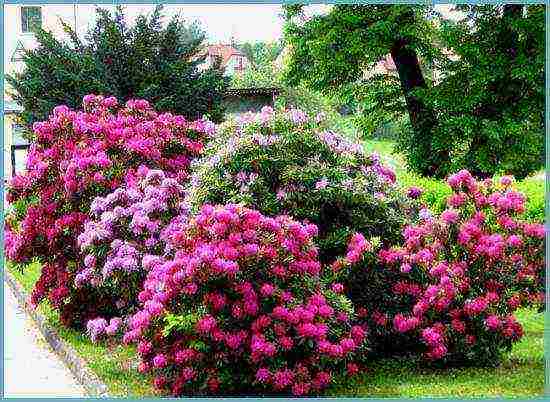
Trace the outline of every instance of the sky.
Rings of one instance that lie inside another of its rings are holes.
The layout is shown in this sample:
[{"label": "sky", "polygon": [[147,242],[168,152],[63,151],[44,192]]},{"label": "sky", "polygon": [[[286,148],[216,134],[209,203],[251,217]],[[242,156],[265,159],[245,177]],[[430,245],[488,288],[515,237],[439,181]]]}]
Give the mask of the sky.
[{"label": "sky", "polygon": [[[167,21],[172,15],[180,14],[187,22],[198,21],[207,34],[209,42],[220,42],[229,43],[232,36],[237,40],[245,42],[264,41],[275,41],[281,37],[283,20],[281,15],[282,9],[281,4],[263,4],[259,5],[245,4],[222,5],[216,4],[186,5],[181,4],[177,5],[165,5],[163,14]],[[95,6],[91,5],[77,5],[77,22],[79,34],[84,33],[89,25],[93,23],[93,18]],[[146,5],[129,4],[124,5],[125,15],[128,21],[134,20],[138,15],[152,12],[154,5]],[[318,12],[328,8],[324,5],[311,6],[311,12]],[[100,5],[104,8],[114,9],[114,6]]]},{"label": "sky", "polygon": [[[177,4],[179,5],[165,5],[164,12],[166,18],[179,13],[189,22],[197,20],[207,33],[210,42],[228,42],[232,36],[239,41],[273,41],[279,39],[282,33],[282,8],[280,4],[265,4],[257,5],[247,4],[225,5],[214,4],[210,5],[203,4],[195,5]],[[94,19],[94,5],[76,5],[78,33],[83,34]],[[139,14],[152,12],[154,5],[144,5],[128,4],[124,6],[127,18],[131,21]],[[326,11],[331,6],[323,5],[313,5],[308,7],[308,12],[314,13]],[[435,8],[446,13],[450,6],[446,5],[440,5]],[[113,8],[113,6],[101,5],[106,8]],[[66,20],[66,9],[62,14]],[[69,22],[74,26],[74,18]],[[8,5],[4,7],[18,7],[13,5]]]},{"label": "sky", "polygon": [[[282,6],[278,4],[266,4],[260,5],[240,4],[238,5],[173,5],[165,6],[165,15],[171,15],[179,13],[188,21],[197,20],[206,31],[210,40],[216,42],[229,42],[232,35],[239,41],[247,42],[260,41],[273,41],[279,39],[282,34]],[[152,11],[153,6],[143,5],[126,5],[126,15],[130,18],[134,18],[141,13]],[[325,12],[330,6],[320,4],[308,6],[306,13],[314,13]],[[449,16],[450,5],[436,5],[435,9]]]},{"label": "sky", "polygon": [[[281,38],[283,22],[281,4],[233,4],[229,5],[211,4],[179,4],[164,6],[165,22],[173,15],[179,14],[188,22],[198,21],[200,25],[207,35],[207,42],[212,43],[230,43],[232,37],[238,42],[275,41]],[[67,4],[61,5],[43,5],[43,23],[47,30],[54,30],[54,36],[64,36],[57,19],[61,18],[74,28],[76,22],[77,33],[82,37],[95,21],[95,5],[87,5],[83,4],[75,5]],[[35,48],[36,42],[31,34],[21,34],[19,5],[4,5],[4,68],[7,73],[22,69],[21,63],[11,61],[20,42],[27,49]],[[132,22],[138,15],[152,12],[156,5],[126,4],[124,8],[127,21]],[[310,14],[326,12],[332,6],[320,4],[306,7],[306,13]],[[439,5],[434,7],[448,17],[450,5]],[[114,6],[100,5],[105,8],[114,9]]]}]

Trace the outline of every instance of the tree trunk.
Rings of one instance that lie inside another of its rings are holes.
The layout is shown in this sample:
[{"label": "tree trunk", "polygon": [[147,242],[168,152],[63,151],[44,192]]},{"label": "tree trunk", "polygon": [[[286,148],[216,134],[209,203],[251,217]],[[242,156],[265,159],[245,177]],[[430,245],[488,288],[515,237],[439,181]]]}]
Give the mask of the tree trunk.
[{"label": "tree trunk", "polygon": [[403,39],[398,39],[392,47],[390,53],[397,70],[406,102],[410,120],[413,128],[413,140],[418,148],[416,157],[417,161],[417,166],[421,174],[428,176],[434,175],[438,169],[439,164],[448,159],[448,154],[444,153],[434,153],[432,149],[432,139],[433,131],[437,124],[437,120],[433,109],[427,105],[418,97],[413,94],[413,91],[420,88],[426,88],[426,85],[415,50],[407,46],[407,41]]}]

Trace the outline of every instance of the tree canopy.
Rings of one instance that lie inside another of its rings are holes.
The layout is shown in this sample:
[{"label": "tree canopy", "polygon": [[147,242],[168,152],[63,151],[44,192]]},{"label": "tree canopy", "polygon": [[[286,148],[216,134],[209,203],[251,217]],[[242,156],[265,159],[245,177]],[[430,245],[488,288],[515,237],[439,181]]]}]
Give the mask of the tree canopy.
[{"label": "tree canopy", "polygon": [[261,41],[252,43],[247,42],[237,45],[237,48],[246,56],[250,63],[241,74],[234,76],[232,80],[232,86],[238,88],[265,87],[275,87],[280,85],[281,75],[279,70],[275,63],[283,48],[281,42],[266,42]]},{"label": "tree canopy", "polygon": [[[459,6],[467,18],[456,22],[446,20],[426,6],[395,5],[335,5],[327,13],[306,18],[301,5],[285,6],[285,40],[290,50],[289,63],[285,71],[285,81],[292,85],[302,83],[326,93],[350,93],[350,87],[356,98],[359,92],[371,105],[362,110],[377,110],[387,119],[402,111],[404,104],[409,124],[399,137],[399,147],[406,155],[409,167],[425,175],[443,176],[458,168],[468,168],[479,176],[487,176],[497,172],[511,173],[521,177],[542,167],[543,141],[544,6],[511,5]],[[389,54],[395,64],[399,87],[394,79],[381,80],[379,76],[370,77],[366,73],[380,60]],[[400,88],[400,95],[396,97],[395,88]]]},{"label": "tree canopy", "polygon": [[206,114],[216,121],[223,117],[221,102],[223,94],[229,83],[216,63],[208,68],[203,68],[205,34],[196,23],[188,24],[177,15],[163,25],[162,6],[157,6],[152,14],[139,16],[134,24],[130,25],[125,21],[123,9],[119,5],[114,13],[98,7],[96,22],[82,41],[70,26],[61,21],[68,36],[68,40],[59,40],[50,33],[40,29],[35,32],[38,46],[35,50],[26,50],[23,59],[26,69],[6,78],[13,90],[13,98],[24,107],[22,118],[28,124],[45,119],[55,105],[64,104],[74,108],[80,104],[84,95],[93,93],[113,95],[124,101],[133,98],[143,98],[149,100],[157,110],[181,114],[190,119],[199,118]]}]

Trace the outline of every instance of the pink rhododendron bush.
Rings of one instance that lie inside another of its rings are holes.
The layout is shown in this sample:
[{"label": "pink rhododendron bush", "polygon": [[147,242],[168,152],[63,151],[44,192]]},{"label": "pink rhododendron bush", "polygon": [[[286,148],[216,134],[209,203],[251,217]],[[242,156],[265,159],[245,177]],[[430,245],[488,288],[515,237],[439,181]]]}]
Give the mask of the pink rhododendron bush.
[{"label": "pink rhododendron bush", "polygon": [[[185,217],[187,211],[182,201],[184,195],[183,186],[174,178],[169,178],[160,170],[151,170],[142,166],[137,170],[137,183],[129,183],[104,197],[98,197],[92,202],[90,210],[90,220],[85,223],[84,230],[77,238],[84,259],[74,279],[74,286],[77,290],[91,288],[114,301],[108,317],[96,317],[87,327],[92,339],[118,332],[120,325],[110,331],[106,320],[134,313],[138,303],[137,297],[142,288],[147,270],[153,262],[160,261],[165,251],[166,240],[164,231],[169,223],[175,224]],[[123,321],[119,319],[117,323],[121,325]]]},{"label": "pink rhododendron bush", "polygon": [[524,211],[524,196],[513,190],[511,178],[505,177],[495,184],[489,180],[477,183],[467,171],[462,171],[447,179],[454,192],[447,200],[448,208],[440,216],[426,217],[418,224],[404,227],[404,244],[390,248],[383,248],[377,254],[372,245],[359,234],[352,238],[347,256],[332,265],[333,274],[345,278],[348,293],[369,332],[369,339],[380,354],[422,354],[427,360],[448,363],[495,364],[500,356],[522,337],[522,328],[512,313],[521,306],[541,305],[544,298],[544,228],[542,224],[528,223],[522,219]]},{"label": "pink rhododendron bush", "polygon": [[338,373],[354,374],[360,369],[354,360],[365,348],[365,333],[361,327],[352,325],[353,309],[346,297],[321,285],[318,252],[312,240],[317,233],[316,225],[298,223],[287,216],[267,217],[256,211],[237,205],[229,204],[225,206],[204,205],[198,214],[187,221],[173,227],[170,235],[173,257],[153,262],[139,298],[143,308],[133,316],[124,338],[124,342],[137,342],[141,360],[139,371],[153,371],[155,386],[174,395],[229,394],[316,394],[331,383]]},{"label": "pink rhododendron bush", "polygon": [[42,264],[42,271],[32,295],[33,304],[47,298],[54,307],[60,310],[62,319],[67,325],[81,325],[85,320],[110,307],[113,301],[98,292],[74,291],[75,274],[81,269],[77,239],[87,218],[92,200],[97,196],[103,196],[119,187],[124,182],[132,181],[140,165],[161,169],[169,176],[180,182],[187,179],[190,160],[202,152],[204,141],[214,127],[207,121],[187,122],[183,117],[156,113],[145,100],[129,100],[125,106],[119,106],[115,98],[89,95],[84,98],[83,111],[74,111],[65,106],[56,107],[48,121],[36,123],[33,128],[35,138],[28,155],[25,174],[14,177],[9,186],[8,201],[13,204],[13,213],[6,218],[5,249],[9,260],[20,264],[37,258]]}]

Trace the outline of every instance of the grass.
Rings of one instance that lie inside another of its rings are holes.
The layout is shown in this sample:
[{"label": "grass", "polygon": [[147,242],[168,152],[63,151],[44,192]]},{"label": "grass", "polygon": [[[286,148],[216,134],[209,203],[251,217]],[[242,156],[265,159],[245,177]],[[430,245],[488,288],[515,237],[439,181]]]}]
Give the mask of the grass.
[{"label": "grass", "polygon": [[[516,316],[524,326],[525,334],[521,342],[517,343],[501,365],[495,368],[473,368],[431,369],[422,368],[412,361],[402,360],[383,360],[374,362],[368,367],[368,371],[356,380],[345,382],[328,390],[330,396],[391,397],[527,397],[542,396],[544,389],[544,360],[543,343],[544,321],[543,314],[528,310],[520,310]],[[70,344],[96,374],[109,388],[111,396],[122,396],[139,397],[156,395],[151,385],[151,378],[138,374],[136,368],[138,363],[134,347],[111,344],[94,344],[87,338],[76,331],[64,328],[60,325],[57,314],[45,305],[41,305],[40,310],[65,341]],[[8,269],[29,293],[38,277],[40,268],[38,264],[31,264],[25,268],[23,273],[13,266],[7,265]]]}]

